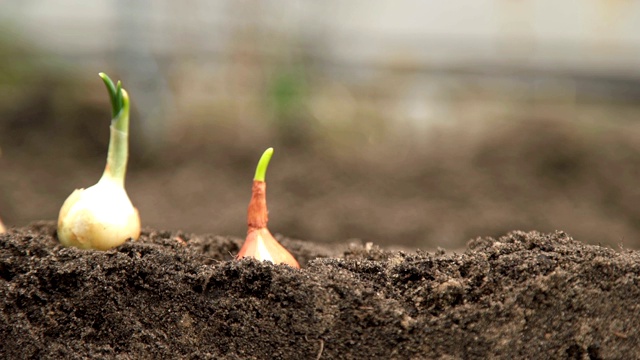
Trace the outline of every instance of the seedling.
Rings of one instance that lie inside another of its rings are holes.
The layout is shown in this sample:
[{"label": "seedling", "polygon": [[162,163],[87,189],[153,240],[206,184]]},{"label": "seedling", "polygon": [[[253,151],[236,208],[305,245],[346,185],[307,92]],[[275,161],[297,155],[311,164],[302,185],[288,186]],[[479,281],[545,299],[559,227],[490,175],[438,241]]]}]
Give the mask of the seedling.
[{"label": "seedling", "polygon": [[115,85],[105,73],[99,73],[109,92],[112,108],[112,120],[110,130],[110,139],[106,166],[103,174],[98,183],[86,189],[76,189],[66,200],[62,206],[59,214],[57,235],[62,245],[88,249],[106,250],[120,245],[130,238],[136,240],[140,234],[140,220],[138,211],[132,204],[124,187],[128,155],[129,111],[129,98],[127,92],[123,89],[120,81]]},{"label": "seedling", "polygon": [[248,209],[247,221],[248,225],[248,232],[244,244],[237,255],[237,259],[241,259],[245,257],[252,257],[261,261],[270,261],[275,264],[286,264],[295,268],[300,268],[299,264],[293,256],[275,239],[267,228],[268,218],[268,212],[266,202],[266,186],[265,177],[267,168],[273,153],[273,148],[269,148],[263,154],[259,161],[253,182],[252,189],[252,194]]}]

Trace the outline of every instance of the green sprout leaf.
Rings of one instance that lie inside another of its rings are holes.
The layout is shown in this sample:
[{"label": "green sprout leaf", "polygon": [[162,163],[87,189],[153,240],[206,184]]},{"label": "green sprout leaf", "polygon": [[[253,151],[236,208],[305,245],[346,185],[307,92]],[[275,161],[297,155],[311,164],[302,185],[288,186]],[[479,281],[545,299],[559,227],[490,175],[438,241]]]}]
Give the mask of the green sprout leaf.
[{"label": "green sprout leaf", "polygon": [[123,107],[124,103],[122,92],[122,85],[120,80],[115,86],[113,82],[106,74],[101,72],[99,75],[102,79],[106,86],[109,93],[110,98],[112,107],[112,117],[115,118],[119,113]]},{"label": "green sprout leaf", "polygon": [[264,182],[265,181],[266,171],[274,151],[273,148],[268,148],[263,154],[260,159],[257,166],[256,171],[254,178],[254,181],[260,181]]}]

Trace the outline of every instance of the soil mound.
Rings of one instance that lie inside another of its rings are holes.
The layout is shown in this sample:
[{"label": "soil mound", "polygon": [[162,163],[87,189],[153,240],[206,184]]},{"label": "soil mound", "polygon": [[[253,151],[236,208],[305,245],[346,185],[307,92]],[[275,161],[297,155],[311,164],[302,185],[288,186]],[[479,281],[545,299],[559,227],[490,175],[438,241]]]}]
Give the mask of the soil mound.
[{"label": "soil mound", "polygon": [[550,234],[514,232],[498,239],[482,238],[471,240],[464,254],[389,252],[367,244],[336,250],[296,240],[281,239],[303,265],[301,270],[248,260],[230,261],[241,244],[241,239],[207,235],[201,236],[169,231],[145,231],[140,239],[106,252],[83,251],[58,245],[53,223],[42,223],[12,230],[0,236],[0,358],[91,358],[174,359],[179,358],[278,359],[406,359],[410,358],[481,359],[549,358],[560,359],[627,359],[640,357],[640,257],[637,252],[585,245],[560,232]]}]

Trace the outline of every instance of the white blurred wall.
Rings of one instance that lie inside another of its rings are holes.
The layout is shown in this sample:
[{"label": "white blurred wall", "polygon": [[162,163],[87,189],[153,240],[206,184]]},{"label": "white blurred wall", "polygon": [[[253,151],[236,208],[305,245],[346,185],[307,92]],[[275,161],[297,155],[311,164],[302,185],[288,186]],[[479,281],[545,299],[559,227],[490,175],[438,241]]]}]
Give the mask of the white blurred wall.
[{"label": "white blurred wall", "polygon": [[[7,0],[0,2],[0,20],[11,23],[38,44],[55,52],[68,53],[89,53],[117,47],[121,41],[139,41],[155,52],[198,51],[214,53],[223,51],[234,28],[251,24],[275,33],[286,33],[293,38],[306,38],[321,40],[329,52],[322,55],[345,61],[363,63],[384,61],[395,55],[411,56],[421,63],[440,65],[479,63],[513,63],[529,67],[580,69],[591,71],[634,72],[640,70],[640,2],[629,0],[521,0],[385,1],[356,0],[352,1],[219,1],[197,0],[177,1],[43,0]],[[136,22],[141,33],[130,38],[121,35],[128,22]]]}]

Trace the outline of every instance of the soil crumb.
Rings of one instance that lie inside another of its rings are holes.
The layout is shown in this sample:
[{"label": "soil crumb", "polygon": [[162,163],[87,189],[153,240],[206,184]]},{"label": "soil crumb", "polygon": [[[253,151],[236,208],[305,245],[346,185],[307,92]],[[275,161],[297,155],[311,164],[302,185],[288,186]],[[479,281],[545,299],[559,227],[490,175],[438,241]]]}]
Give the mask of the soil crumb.
[{"label": "soil crumb", "polygon": [[139,240],[105,252],[63,248],[56,240],[54,223],[37,223],[0,234],[0,358],[76,359],[87,358],[152,359],[518,359],[541,358],[566,359],[628,359],[640,357],[640,261],[639,252],[586,245],[561,232],[549,234],[516,231],[499,238],[480,238],[470,241],[464,253],[386,251],[370,244],[332,248],[280,237],[304,267],[300,270],[250,260],[232,261],[243,239],[146,229]]}]

